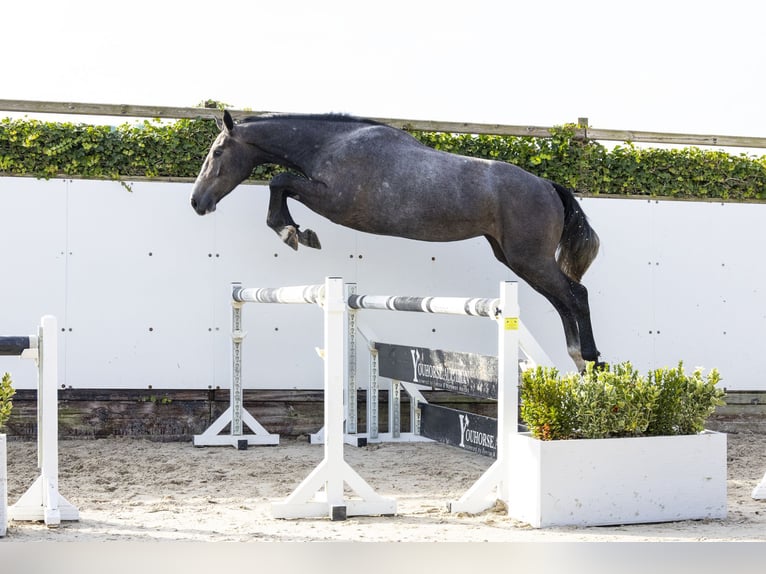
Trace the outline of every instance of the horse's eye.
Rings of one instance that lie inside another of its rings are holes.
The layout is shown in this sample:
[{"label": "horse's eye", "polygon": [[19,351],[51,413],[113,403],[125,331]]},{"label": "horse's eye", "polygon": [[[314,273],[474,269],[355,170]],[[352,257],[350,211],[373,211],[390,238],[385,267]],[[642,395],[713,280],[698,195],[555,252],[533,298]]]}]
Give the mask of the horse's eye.
[{"label": "horse's eye", "polygon": [[222,149],[218,148],[213,151],[213,155],[214,157],[218,157],[221,156],[222,153]]}]

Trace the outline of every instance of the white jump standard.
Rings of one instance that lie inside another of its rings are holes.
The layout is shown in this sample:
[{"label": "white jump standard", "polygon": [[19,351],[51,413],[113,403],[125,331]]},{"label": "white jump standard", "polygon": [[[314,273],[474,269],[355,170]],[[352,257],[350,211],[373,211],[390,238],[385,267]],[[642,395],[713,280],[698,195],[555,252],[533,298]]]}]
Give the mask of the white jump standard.
[{"label": "white jump standard", "polygon": [[[344,459],[344,397],[345,360],[344,338],[347,309],[344,294],[344,286],[342,278],[326,278],[324,285],[316,285],[275,288],[248,288],[234,287],[234,299],[243,302],[287,304],[316,304],[324,310],[324,348],[320,354],[324,360],[324,458],[320,463],[283,502],[272,504],[272,513],[275,518],[296,518],[329,517],[334,520],[344,519],[348,516],[363,515],[373,516],[396,514],[396,501],[379,495],[360,477]],[[357,497],[347,499],[343,485],[348,485]]]},{"label": "white jump standard", "polygon": [[35,360],[38,368],[37,410],[38,416],[37,440],[38,444],[38,464],[40,475],[22,497],[14,504],[8,508],[8,518],[18,521],[44,521],[47,526],[56,527],[63,521],[79,521],[79,511],[60,494],[58,488],[58,380],[57,323],[55,317],[47,315],[42,318],[37,336],[23,337],[0,337],[0,355],[15,355]]},{"label": "white jump standard", "polygon": [[[498,406],[496,460],[464,496],[449,505],[453,512],[479,512],[494,505],[499,498],[507,502],[508,462],[506,454],[509,433],[517,432],[519,332],[520,326],[517,301],[518,285],[514,282],[500,283],[500,297],[496,299],[441,297],[399,297],[356,295],[351,285],[347,294],[342,278],[327,278],[324,284],[281,288],[243,288],[238,284],[234,284],[233,297],[236,304],[233,322],[234,349],[232,397],[241,396],[241,381],[237,372],[237,348],[243,337],[239,313],[244,302],[275,304],[315,304],[322,307],[324,315],[324,348],[319,352],[324,361],[324,458],[285,501],[272,504],[272,515],[277,518],[303,518],[328,516],[334,520],[356,515],[391,515],[396,513],[396,501],[379,495],[345,462],[343,449],[347,438],[343,424],[353,423],[347,411],[356,387],[345,388],[346,378],[354,372],[355,348],[346,349],[346,337],[349,333],[348,324],[355,327],[355,312],[364,309],[462,315],[490,318],[495,321],[498,332],[496,395]],[[420,396],[413,384],[406,389],[415,398]],[[356,496],[346,497],[344,485],[349,486]],[[413,411],[418,405],[413,400]],[[236,413],[234,402],[231,411]]]},{"label": "white jump standard", "polygon": [[[253,289],[242,289],[241,284],[234,282],[232,286],[232,301],[231,334],[232,339],[230,405],[202,434],[193,436],[193,446],[232,446],[242,451],[250,445],[279,445],[279,435],[270,433],[244,408],[243,400],[242,369],[242,357],[241,346],[246,334],[242,329],[242,308],[245,302],[279,302],[263,300]],[[221,434],[228,424],[230,428],[229,434]],[[243,433],[245,425],[253,432],[247,434]]]}]

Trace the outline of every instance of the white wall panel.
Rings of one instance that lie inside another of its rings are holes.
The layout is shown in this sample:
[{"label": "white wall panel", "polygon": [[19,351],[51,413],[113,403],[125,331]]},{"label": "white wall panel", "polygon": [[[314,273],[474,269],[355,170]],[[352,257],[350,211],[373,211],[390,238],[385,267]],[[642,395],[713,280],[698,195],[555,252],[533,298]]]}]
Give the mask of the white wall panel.
[{"label": "white wall panel", "polygon": [[[499,281],[514,278],[494,257],[484,238],[444,245],[362,234],[335,225],[294,202],[289,205],[297,223],[318,233],[324,249],[289,249],[265,223],[269,189],[259,186],[241,186],[220,204],[217,213],[199,218],[189,206],[190,184],[133,183],[131,193],[118,183],[0,178],[0,232],[3,238],[0,324],[3,334],[32,334],[44,313],[56,314],[60,325],[62,384],[75,387],[130,388],[226,388],[229,383],[230,282],[266,287],[319,283],[330,274],[357,283],[359,293],[387,295],[497,296]],[[682,361],[688,366],[719,367],[729,388],[763,389],[764,354],[760,351],[766,332],[766,303],[763,298],[764,269],[759,257],[766,233],[766,205],[590,198],[581,202],[602,240],[602,251],[584,280],[589,290],[596,341],[605,361],[631,360],[641,371]],[[277,388],[321,388],[322,364],[314,349],[322,345],[322,311],[314,306],[246,305],[244,319],[246,332],[243,374],[246,387]],[[495,352],[495,326],[485,319],[368,311],[359,313],[360,323],[386,341],[491,354]],[[520,289],[521,317],[560,369],[571,370],[558,315],[541,296],[522,283]],[[0,370],[11,370],[19,388],[34,387],[34,369],[15,358],[0,358]]]},{"label": "white wall panel", "polygon": [[188,209],[188,190],[183,185],[144,183],[133,184],[131,193],[115,182],[75,181],[70,184],[68,212],[69,224],[67,275],[67,314],[59,323],[64,327],[67,344],[65,384],[75,387],[195,387],[209,384],[214,374],[212,344],[215,326],[211,303],[213,296],[213,238],[211,222],[201,221]]},{"label": "white wall panel", "polygon": [[[37,334],[40,318],[46,314],[56,315],[60,322],[65,313],[65,288],[67,241],[67,181],[59,180],[40,181],[29,178],[0,178],[0,334],[22,336]],[[16,357],[0,357],[0,373],[11,372],[15,388],[35,388],[37,373],[34,362]],[[63,351],[59,355],[63,364]]]}]

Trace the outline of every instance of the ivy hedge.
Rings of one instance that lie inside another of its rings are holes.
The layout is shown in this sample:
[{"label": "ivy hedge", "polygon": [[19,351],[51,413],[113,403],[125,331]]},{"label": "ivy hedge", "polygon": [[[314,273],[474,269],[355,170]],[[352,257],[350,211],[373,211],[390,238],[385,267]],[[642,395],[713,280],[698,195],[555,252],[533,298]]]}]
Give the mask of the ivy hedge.
[{"label": "ivy hedge", "polygon": [[[421,142],[437,149],[477,157],[511,162],[531,172],[589,194],[617,194],[697,199],[714,198],[729,200],[760,200],[766,198],[766,157],[689,147],[681,149],[640,148],[628,143],[608,148],[598,142],[576,138],[575,125],[554,127],[549,138],[453,134],[429,132],[412,132]],[[135,124],[124,124],[116,127],[84,124],[45,122],[33,119],[5,119],[0,120],[0,175],[22,175],[43,178],[59,177],[102,178],[122,180],[134,177],[173,178],[195,177],[218,129],[212,120],[179,120],[172,122],[148,120]],[[273,166],[261,166],[253,172],[253,180],[268,180],[279,170]]]}]

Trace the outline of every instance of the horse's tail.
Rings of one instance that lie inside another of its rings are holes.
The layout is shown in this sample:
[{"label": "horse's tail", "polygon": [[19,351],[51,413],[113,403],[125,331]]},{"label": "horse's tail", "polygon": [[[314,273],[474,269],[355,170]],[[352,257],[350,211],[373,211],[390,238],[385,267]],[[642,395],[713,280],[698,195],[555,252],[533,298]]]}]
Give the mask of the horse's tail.
[{"label": "horse's tail", "polygon": [[572,191],[551,181],[563,204],[565,212],[563,232],[557,250],[556,259],[562,271],[573,280],[579,282],[598,253],[600,244],[599,237],[590,225],[585,214],[574,196]]}]

